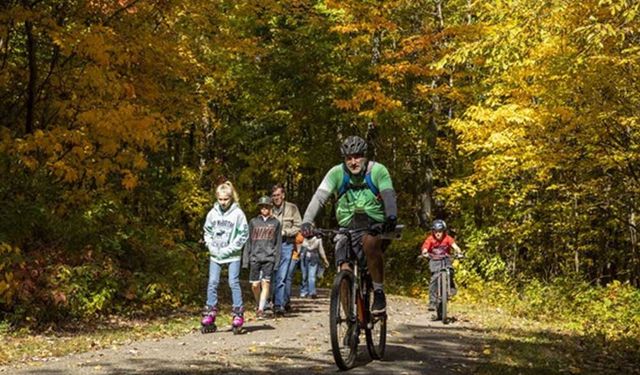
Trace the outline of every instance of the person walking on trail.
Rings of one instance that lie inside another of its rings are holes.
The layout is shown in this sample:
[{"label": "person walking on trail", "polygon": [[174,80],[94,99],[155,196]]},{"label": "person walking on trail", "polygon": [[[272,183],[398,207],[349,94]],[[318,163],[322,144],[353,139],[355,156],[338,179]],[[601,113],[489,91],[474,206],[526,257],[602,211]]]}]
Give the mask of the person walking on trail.
[{"label": "person walking on trail", "polygon": [[285,190],[283,184],[276,184],[272,188],[273,215],[278,219],[281,225],[282,242],[280,258],[277,268],[274,287],[274,313],[278,315],[284,315],[286,306],[289,302],[291,287],[291,280],[289,277],[289,269],[295,244],[296,235],[300,230],[301,216],[298,207],[294,204],[285,200]]},{"label": "person walking on trail", "polygon": [[217,312],[218,295],[217,291],[223,266],[228,266],[228,280],[231,291],[232,301],[233,327],[241,327],[244,321],[244,308],[240,284],[240,276],[242,249],[248,237],[248,224],[244,213],[238,204],[238,196],[231,182],[227,181],[217,186],[216,191],[217,201],[207,215],[204,225],[204,241],[210,254],[209,276],[207,288],[207,297],[203,320],[203,326],[215,326],[215,319]]},{"label": "person walking on trail", "polygon": [[329,265],[324,249],[322,239],[317,237],[312,238],[306,238],[302,244],[300,253],[302,274],[303,278],[301,290],[301,297],[309,297],[313,299],[317,298],[316,282],[321,259],[326,269]]},{"label": "person walking on trail", "polygon": [[243,268],[250,268],[249,280],[251,284],[253,293],[257,306],[256,317],[260,319],[264,318],[264,312],[269,294],[271,278],[276,264],[278,264],[280,258],[282,237],[281,232],[281,224],[272,214],[272,201],[270,197],[266,196],[262,196],[257,203],[259,210],[259,214],[249,222],[249,237],[245,245],[243,257]]},{"label": "person walking on trail", "polygon": [[[340,227],[353,230],[380,227],[386,232],[394,231],[397,223],[397,214],[396,195],[389,172],[383,164],[366,159],[367,143],[359,136],[349,136],[340,147],[344,161],[330,169],[315,192],[305,212],[301,229],[304,236],[308,237],[313,234],[314,218],[332,195],[337,197],[336,217]],[[372,278],[374,290],[374,301],[371,312],[377,315],[386,313],[386,300],[384,292],[383,253],[390,240],[384,240],[370,231],[359,230],[352,234],[352,247],[360,258],[364,255]],[[334,238],[337,264],[340,269],[352,270],[353,265],[347,263],[347,235],[339,235]]]},{"label": "person walking on trail", "polygon": [[[451,249],[454,249],[456,255],[461,255],[462,251],[456,243],[454,238],[447,233],[447,227],[446,222],[440,219],[436,219],[432,224],[431,233],[424,242],[421,248],[422,255],[429,258],[429,265],[432,276],[430,282],[428,311],[436,311],[437,281],[438,273],[441,267],[440,260],[445,259],[445,266],[452,267],[451,257]],[[451,296],[455,295],[457,291],[454,282],[454,270],[451,268],[450,274]]]}]

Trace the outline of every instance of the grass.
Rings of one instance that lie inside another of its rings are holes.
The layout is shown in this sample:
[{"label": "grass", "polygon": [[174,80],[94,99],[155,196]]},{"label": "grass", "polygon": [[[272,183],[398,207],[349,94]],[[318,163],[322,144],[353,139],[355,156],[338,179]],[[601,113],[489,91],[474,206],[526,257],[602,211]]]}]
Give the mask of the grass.
[{"label": "grass", "polygon": [[[609,341],[597,336],[590,336],[562,321],[529,319],[512,315],[505,310],[476,303],[454,301],[452,305],[455,314],[459,313],[474,324],[482,334],[483,340],[478,343],[481,348],[481,360],[476,374],[523,374],[527,375],[558,374],[640,374],[640,356],[637,351],[639,339],[624,341]],[[459,300],[465,300],[463,295]]]}]

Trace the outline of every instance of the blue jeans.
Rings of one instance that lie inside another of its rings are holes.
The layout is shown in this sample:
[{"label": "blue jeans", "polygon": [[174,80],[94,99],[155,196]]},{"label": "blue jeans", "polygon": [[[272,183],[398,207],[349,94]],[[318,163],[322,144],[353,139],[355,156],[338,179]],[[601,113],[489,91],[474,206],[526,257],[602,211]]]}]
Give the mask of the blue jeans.
[{"label": "blue jeans", "polygon": [[317,295],[316,285],[316,281],[319,265],[320,263],[318,254],[311,254],[311,257],[305,257],[306,268],[308,288],[308,295]]},{"label": "blue jeans", "polygon": [[300,255],[300,262],[302,278],[300,289],[300,296],[303,297],[308,295],[309,294],[308,283],[308,261],[306,257],[306,252],[301,252]]},{"label": "blue jeans", "polygon": [[[276,273],[274,295],[274,305],[277,307],[284,307],[289,299],[286,288],[289,272],[289,268],[291,263],[294,244],[282,243],[281,250],[281,255],[277,271]],[[291,287],[289,281],[289,292]]]},{"label": "blue jeans", "polygon": [[[302,268],[302,263],[301,258],[297,259],[292,258],[290,264],[287,276],[286,285],[285,287],[286,293],[285,305],[290,302],[291,295],[292,291],[292,284],[293,276],[299,264]],[[302,290],[307,288],[301,283],[301,293],[302,295]]]},{"label": "blue jeans", "polygon": [[[241,260],[228,263],[228,280],[232,295],[232,303],[234,308],[243,307],[242,295],[240,285],[240,278]],[[209,273],[209,278],[207,290],[207,306],[216,307],[218,302],[217,289],[219,284],[222,267],[225,264],[220,264],[210,260]]]}]

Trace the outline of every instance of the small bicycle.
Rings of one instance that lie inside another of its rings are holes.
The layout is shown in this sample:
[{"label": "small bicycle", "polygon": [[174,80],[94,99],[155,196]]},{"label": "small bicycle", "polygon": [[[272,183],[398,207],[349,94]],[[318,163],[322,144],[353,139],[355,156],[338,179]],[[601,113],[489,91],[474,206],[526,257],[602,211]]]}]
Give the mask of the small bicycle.
[{"label": "small bicycle", "polygon": [[[451,258],[448,256],[441,259],[434,260],[438,265],[436,273],[436,298],[435,302],[436,306],[436,320],[441,320],[445,325],[449,322],[447,317],[448,311],[448,300],[452,297],[451,288],[451,274],[453,267],[446,261]],[[461,255],[456,255],[453,259],[462,259],[465,257]],[[431,261],[430,257],[421,255],[419,258],[423,258]]]},{"label": "small bicycle", "polygon": [[330,302],[330,332],[332,351],[335,362],[340,369],[347,370],[354,366],[356,359],[360,333],[364,329],[368,351],[372,359],[383,359],[386,345],[387,314],[374,315],[370,312],[373,302],[373,286],[371,276],[364,261],[359,261],[355,252],[352,247],[351,237],[355,233],[366,231],[373,235],[378,235],[385,239],[399,239],[403,225],[399,225],[394,232],[381,234],[376,228],[329,230],[325,229],[315,229],[314,236],[325,236],[346,235],[348,261],[355,265],[354,271],[346,270],[339,271],[335,277],[331,291]]}]

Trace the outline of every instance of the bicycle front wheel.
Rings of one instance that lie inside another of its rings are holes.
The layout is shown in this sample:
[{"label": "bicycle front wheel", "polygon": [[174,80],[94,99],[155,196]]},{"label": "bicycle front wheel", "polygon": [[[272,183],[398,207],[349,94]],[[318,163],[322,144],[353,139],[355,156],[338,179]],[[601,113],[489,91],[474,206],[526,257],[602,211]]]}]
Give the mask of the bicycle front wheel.
[{"label": "bicycle front wheel", "polygon": [[440,290],[441,302],[439,307],[440,311],[439,311],[441,319],[443,324],[447,324],[447,311],[449,284],[449,276],[448,272],[441,272],[439,278],[440,276]]},{"label": "bicycle front wheel", "polygon": [[387,321],[387,317],[386,313],[379,315],[372,315],[371,310],[373,303],[373,297],[370,288],[365,295],[365,302],[367,306],[366,314],[368,315],[365,331],[367,346],[368,351],[372,359],[377,360],[383,359],[386,345]]},{"label": "bicycle front wheel", "polygon": [[355,286],[353,272],[344,270],[335,277],[333,286],[331,291],[330,308],[330,331],[332,351],[335,362],[338,367],[343,370],[347,370],[353,367],[357,356],[358,334],[357,320],[355,314],[354,288]]}]

